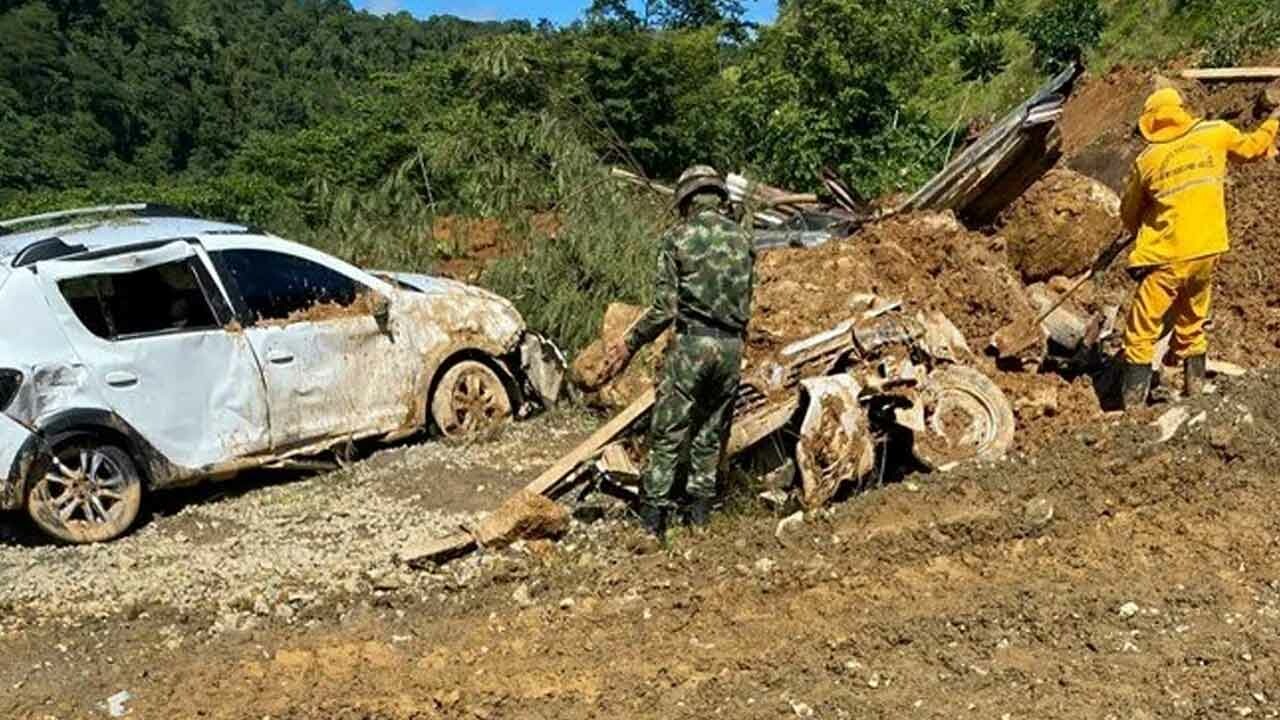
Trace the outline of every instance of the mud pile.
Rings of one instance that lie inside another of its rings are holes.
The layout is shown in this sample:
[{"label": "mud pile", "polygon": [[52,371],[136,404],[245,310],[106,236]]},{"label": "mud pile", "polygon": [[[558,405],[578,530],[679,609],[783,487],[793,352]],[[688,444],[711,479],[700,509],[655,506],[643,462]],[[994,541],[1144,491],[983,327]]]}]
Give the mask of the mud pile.
[{"label": "mud pile", "polygon": [[949,214],[917,214],[890,219],[872,226],[846,240],[811,249],[781,249],[763,253],[758,262],[755,307],[749,334],[748,356],[752,362],[763,360],[788,344],[826,330],[854,316],[860,295],[875,294],[889,300],[902,300],[909,310],[940,311],[956,324],[975,351],[985,346],[991,334],[1006,323],[1035,317],[1017,276],[1009,266],[1003,240],[967,230]]},{"label": "mud pile", "polygon": [[1010,206],[999,218],[1000,233],[1007,241],[1009,261],[1027,283],[1045,281],[1060,275],[1076,276],[1087,270],[1098,256],[1121,231],[1120,214],[1120,196],[1096,180],[1066,168],[1059,168],[1051,171]]}]

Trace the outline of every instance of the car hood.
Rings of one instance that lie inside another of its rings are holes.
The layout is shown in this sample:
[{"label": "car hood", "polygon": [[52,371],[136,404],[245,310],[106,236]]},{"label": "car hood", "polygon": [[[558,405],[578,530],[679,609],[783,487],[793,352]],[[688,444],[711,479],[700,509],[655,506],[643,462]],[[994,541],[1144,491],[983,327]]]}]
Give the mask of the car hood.
[{"label": "car hood", "polygon": [[477,331],[500,342],[506,347],[512,346],[526,329],[524,319],[512,303],[500,296],[485,290],[456,281],[424,275],[407,273],[375,272],[374,274],[399,285],[400,291],[408,302],[406,306],[423,308],[437,320],[447,320],[447,326],[456,332],[464,329]]},{"label": "car hood", "polygon": [[496,294],[480,288],[457,281],[421,274],[378,271],[372,274],[393,280],[427,295],[450,295],[497,303],[515,313],[515,306],[508,300]]}]

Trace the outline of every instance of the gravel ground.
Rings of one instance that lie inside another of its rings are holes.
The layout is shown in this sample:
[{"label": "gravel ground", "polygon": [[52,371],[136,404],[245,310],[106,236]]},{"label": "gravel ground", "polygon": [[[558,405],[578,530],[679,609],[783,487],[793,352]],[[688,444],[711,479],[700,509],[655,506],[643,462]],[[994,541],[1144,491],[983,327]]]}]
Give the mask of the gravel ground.
[{"label": "gravel ground", "polygon": [[109,544],[69,547],[44,544],[22,527],[21,516],[0,519],[0,610],[6,630],[51,623],[75,624],[88,619],[170,612],[207,620],[209,632],[250,629],[267,616],[277,623],[304,619],[310,610],[350,596],[451,582],[475,571],[479,560],[451,564],[448,575],[407,572],[397,564],[394,552],[410,539],[442,536],[475,519],[581,439],[593,424],[589,417],[556,412],[506,429],[492,440],[464,444],[437,442],[384,450],[341,471],[283,481],[280,475],[260,474],[217,486],[157,494],[151,520],[123,539]]}]

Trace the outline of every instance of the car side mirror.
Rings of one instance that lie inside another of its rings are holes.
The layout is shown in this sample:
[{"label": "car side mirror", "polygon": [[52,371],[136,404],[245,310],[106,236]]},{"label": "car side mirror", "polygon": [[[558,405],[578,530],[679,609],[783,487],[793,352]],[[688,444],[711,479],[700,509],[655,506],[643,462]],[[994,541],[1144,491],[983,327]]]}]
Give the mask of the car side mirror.
[{"label": "car side mirror", "polygon": [[389,298],[378,294],[373,301],[372,315],[380,331],[386,334],[390,334],[390,320],[391,302]]}]

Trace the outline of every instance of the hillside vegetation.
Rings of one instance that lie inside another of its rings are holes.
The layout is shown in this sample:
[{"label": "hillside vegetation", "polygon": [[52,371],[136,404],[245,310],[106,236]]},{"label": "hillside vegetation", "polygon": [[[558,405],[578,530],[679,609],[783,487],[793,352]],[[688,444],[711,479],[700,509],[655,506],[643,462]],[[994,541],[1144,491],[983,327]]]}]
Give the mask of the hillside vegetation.
[{"label": "hillside vegetation", "polygon": [[[1094,0],[787,0],[773,26],[751,27],[736,0],[660,0],[642,17],[619,0],[598,0],[567,28],[529,22],[476,23],[450,18],[374,17],[336,0],[0,0],[0,216],[97,201],[152,200],[265,226],[365,264],[426,270],[461,250],[456,238],[433,238],[433,220],[442,215],[499,217],[528,248],[492,268],[484,280],[515,299],[533,323],[573,348],[590,334],[604,299],[644,300],[652,242],[668,219],[660,205],[606,181],[605,164],[624,165],[652,177],[671,178],[688,162],[709,162],[797,190],[810,189],[823,165],[836,168],[865,196],[914,187],[946,161],[971,119],[990,116],[1026,94],[1056,67],[1081,54],[1095,70],[1120,62],[1230,63],[1280,43],[1280,11],[1274,3],[1237,0],[1104,1]],[[556,242],[535,237],[528,220],[538,212],[558,217]]]}]

